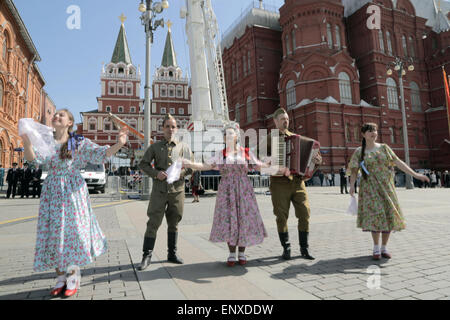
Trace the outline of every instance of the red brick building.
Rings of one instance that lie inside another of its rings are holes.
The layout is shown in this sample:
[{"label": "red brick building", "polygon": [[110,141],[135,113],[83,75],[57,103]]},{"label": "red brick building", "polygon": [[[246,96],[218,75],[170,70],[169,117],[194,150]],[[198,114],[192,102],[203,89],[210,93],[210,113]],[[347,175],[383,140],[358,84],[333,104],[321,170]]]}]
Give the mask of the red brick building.
[{"label": "red brick building", "polygon": [[1,0],[0,5],[0,163],[7,168],[11,167],[13,162],[18,162],[20,167],[23,162],[23,153],[15,150],[22,147],[22,141],[18,134],[18,122],[20,118],[31,118],[41,122],[41,110],[45,81],[38,67],[35,62],[41,61],[39,54],[17,9],[12,0]]},{"label": "red brick building", "polygon": [[[100,78],[101,82],[101,95],[97,99],[97,108],[93,110],[81,113],[83,123],[78,124],[77,132],[90,139],[100,145],[114,145],[117,141],[118,129],[107,116],[109,112],[113,113],[126,122],[126,123],[143,134],[143,104],[144,100],[140,98],[140,80],[141,75],[140,71],[132,62],[127,40],[123,18],[111,61],[111,62],[103,66]],[[132,151],[141,149],[143,141],[139,140],[136,136],[130,134],[127,147],[130,152],[129,157],[134,158]]]},{"label": "red brick building", "polygon": [[[349,160],[355,149],[361,144],[360,127],[363,122],[376,122],[379,127],[379,141],[390,145],[400,157],[404,158],[402,118],[398,75],[394,72],[390,77],[386,73],[388,66],[396,57],[412,61],[415,71],[408,71],[403,77],[411,164],[412,168],[432,168],[441,169],[450,167],[450,155],[446,148],[449,132],[445,106],[441,65],[445,66],[448,73],[450,24],[447,16],[450,8],[448,3],[442,2],[442,8],[432,0],[375,0],[285,0],[285,4],[278,10],[250,7],[226,34],[222,43],[230,114],[231,119],[237,118],[243,128],[273,128],[273,122],[270,115],[279,105],[287,109],[291,119],[291,130],[320,141],[324,162],[323,171],[336,170]],[[375,4],[381,10],[381,29],[371,29],[367,27],[368,7]],[[252,64],[257,67],[250,81],[248,71]],[[247,104],[247,98],[257,96],[255,103]],[[258,122],[248,121],[248,115],[253,115]],[[268,97],[266,92],[273,92],[276,87],[276,95]],[[245,55],[254,58],[245,64]]]},{"label": "red brick building", "polygon": [[190,115],[192,114],[191,105],[191,93],[189,85],[189,81],[187,77],[183,77],[182,69],[177,65],[176,54],[174,48],[171,32],[171,23],[169,23],[169,30],[167,34],[161,65],[156,71],[153,79],[152,90],[151,122],[152,134],[151,134],[155,141],[161,140],[163,136],[162,129],[162,125],[165,115],[169,113],[177,119],[178,128],[185,129],[189,121]]}]

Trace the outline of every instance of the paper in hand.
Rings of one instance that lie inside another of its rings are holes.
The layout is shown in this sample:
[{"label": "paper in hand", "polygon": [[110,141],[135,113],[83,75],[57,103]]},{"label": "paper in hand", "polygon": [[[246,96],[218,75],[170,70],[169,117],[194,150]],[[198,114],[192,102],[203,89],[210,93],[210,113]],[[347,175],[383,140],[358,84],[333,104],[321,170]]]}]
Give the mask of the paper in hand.
[{"label": "paper in hand", "polygon": [[353,216],[357,215],[358,208],[357,203],[356,197],[352,196],[350,198],[350,203],[346,213],[349,214],[353,215]]},{"label": "paper in hand", "polygon": [[50,157],[55,153],[55,142],[53,134],[53,128],[43,125],[35,121],[31,118],[23,118],[19,120],[19,135],[27,135],[34,148],[38,151],[37,152],[45,158]]},{"label": "paper in hand", "polygon": [[167,183],[171,184],[172,183],[180,179],[181,170],[182,166],[182,161],[180,160],[178,160],[170,166],[166,171],[167,175]]}]

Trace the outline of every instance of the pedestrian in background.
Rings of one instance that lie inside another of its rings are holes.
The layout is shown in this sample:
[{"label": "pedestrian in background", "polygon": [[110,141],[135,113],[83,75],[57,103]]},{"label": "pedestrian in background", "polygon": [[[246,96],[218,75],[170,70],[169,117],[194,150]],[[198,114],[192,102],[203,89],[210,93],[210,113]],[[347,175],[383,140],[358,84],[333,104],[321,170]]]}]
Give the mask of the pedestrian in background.
[{"label": "pedestrian in background", "polygon": [[40,198],[41,192],[41,182],[42,170],[39,165],[40,164],[37,164],[35,169],[32,170],[32,183],[33,189],[33,198],[37,197]]},{"label": "pedestrian in background", "polygon": [[21,186],[21,198],[24,198],[25,195],[27,199],[29,196],[29,191],[30,183],[32,180],[32,171],[27,162],[26,164],[25,162],[24,167],[22,174],[20,178]]},{"label": "pedestrian in background", "polygon": [[17,168],[17,163],[14,162],[12,165],[13,167],[8,170],[6,180],[8,184],[7,195],[7,199],[9,199],[12,192],[12,198],[14,198],[16,194],[17,188],[17,184],[20,178],[21,174],[21,172],[19,168]]},{"label": "pedestrian in background", "polygon": [[340,170],[339,169],[340,181],[340,189],[342,195],[345,187],[345,193],[348,194],[347,187],[347,177],[345,165],[344,164]]},{"label": "pedestrian in background", "polygon": [[[405,227],[405,221],[400,207],[395,189],[394,180],[394,166],[396,166],[405,173],[413,176],[417,179],[424,181],[429,180],[426,176],[416,173],[412,169],[399,159],[388,145],[376,143],[378,135],[377,125],[373,123],[366,123],[361,127],[362,137],[362,146],[357,148],[351,158],[348,169],[351,173],[350,180],[350,195],[353,197],[355,193],[354,184],[356,180],[359,170],[361,170],[362,175],[358,200],[357,226],[364,231],[371,232],[374,244],[373,253],[373,259],[378,260],[382,257],[390,259],[391,255],[387,249],[387,245],[391,231],[402,231]],[[382,240],[381,249],[379,244],[380,236],[380,232],[382,235]]]},{"label": "pedestrian in background", "polygon": [[79,287],[80,279],[74,271],[67,278],[66,274],[70,266],[83,266],[93,262],[95,258],[106,252],[107,248],[106,238],[101,230],[91,206],[87,185],[79,171],[89,163],[105,163],[109,157],[115,154],[126,143],[128,129],[119,130],[118,141],[114,146],[99,146],[87,139],[73,134],[74,117],[70,111],[65,108],[56,112],[52,119],[52,126],[55,130],[55,154],[44,158],[32,145],[27,135],[21,136],[24,144],[25,158],[37,164],[51,164],[46,178],[43,185],[38,217],[35,255],[33,270],[39,272],[55,269],[57,274],[57,283],[50,293],[53,297],[62,293],[67,297],[74,295]]},{"label": "pedestrian in background", "polygon": [[2,165],[1,163],[0,165],[0,190],[3,190],[4,182],[5,174],[5,170]]},{"label": "pedestrian in background", "polygon": [[199,202],[199,194],[198,192],[201,187],[201,171],[197,170],[192,174],[191,180],[192,194],[194,198],[193,203],[198,202]]}]

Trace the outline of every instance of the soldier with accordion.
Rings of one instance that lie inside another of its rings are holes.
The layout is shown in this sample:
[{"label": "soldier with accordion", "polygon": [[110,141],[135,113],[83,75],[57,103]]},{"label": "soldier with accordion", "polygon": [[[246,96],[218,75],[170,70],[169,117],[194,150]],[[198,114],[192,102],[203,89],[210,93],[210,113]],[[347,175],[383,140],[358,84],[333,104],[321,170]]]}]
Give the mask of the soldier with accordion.
[{"label": "soldier with accordion", "polygon": [[320,145],[317,141],[306,137],[300,136],[288,131],[289,123],[289,117],[287,113],[283,108],[279,108],[273,115],[274,122],[277,130],[273,130],[267,139],[261,141],[260,147],[267,148],[268,153],[271,157],[273,166],[275,161],[278,166],[278,171],[270,176],[270,190],[280,241],[283,248],[283,253],[282,258],[286,260],[291,259],[291,247],[290,243],[287,223],[289,214],[290,203],[294,204],[295,214],[298,220],[298,228],[301,256],[310,260],[315,260],[308,252],[309,219],[310,217],[310,209],[307,192],[305,186],[305,181],[312,177],[316,166],[321,164],[322,158],[319,151]]}]

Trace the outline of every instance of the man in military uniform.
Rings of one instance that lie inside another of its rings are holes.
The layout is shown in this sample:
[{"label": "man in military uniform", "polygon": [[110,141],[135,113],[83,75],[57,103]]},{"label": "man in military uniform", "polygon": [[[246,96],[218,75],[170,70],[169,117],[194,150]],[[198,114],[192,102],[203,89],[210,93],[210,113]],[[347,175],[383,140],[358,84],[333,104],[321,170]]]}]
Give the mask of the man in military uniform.
[{"label": "man in military uniform", "polygon": [[[174,139],[177,131],[177,124],[175,118],[168,114],[163,121],[163,129],[164,139],[153,144],[147,149],[142,160],[139,164],[140,169],[154,180],[147,213],[149,218],[145,235],[143,247],[143,258],[138,270],[143,270],[147,268],[151,261],[152,252],[154,248],[157,232],[165,215],[168,226],[168,260],[173,263],[182,264],[183,260],[177,256],[176,252],[177,248],[178,224],[182,219],[185,195],[185,187],[184,176],[192,174],[192,169],[182,169],[180,179],[170,184],[167,183],[167,175],[166,170],[180,158],[187,158],[193,161],[193,156],[189,146]],[[154,160],[154,167],[151,166]]]},{"label": "man in military uniform", "polygon": [[[287,224],[291,201],[294,206],[296,216],[298,220],[298,228],[301,256],[307,259],[313,260],[314,258],[308,252],[308,244],[309,226],[310,210],[307,192],[305,187],[305,183],[302,177],[298,175],[291,175],[288,168],[280,168],[279,172],[280,176],[274,174],[270,178],[270,190],[280,241],[284,250],[282,255],[283,259],[287,260],[291,259],[291,246],[289,240],[288,228]],[[288,130],[289,124],[289,119],[288,115],[284,109],[280,108],[273,114],[274,124],[279,131],[279,135],[285,137],[295,135]],[[268,138],[263,140],[260,145],[260,149],[267,147],[268,154],[271,155],[271,137],[275,135],[273,130]],[[320,165],[322,158],[319,153],[313,160],[316,165]]]}]

